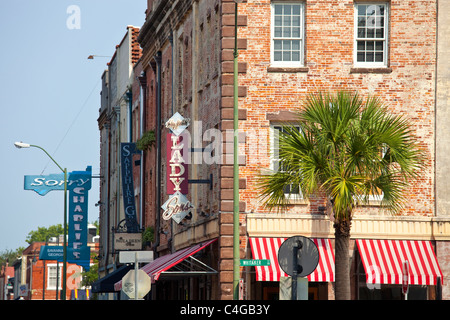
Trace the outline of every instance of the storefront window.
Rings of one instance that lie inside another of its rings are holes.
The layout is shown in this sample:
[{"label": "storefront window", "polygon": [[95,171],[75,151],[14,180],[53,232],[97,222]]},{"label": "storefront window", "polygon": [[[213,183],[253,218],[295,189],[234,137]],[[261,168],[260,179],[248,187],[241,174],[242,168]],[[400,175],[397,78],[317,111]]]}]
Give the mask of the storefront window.
[{"label": "storefront window", "polygon": [[[371,284],[366,283],[366,276],[364,268],[361,260],[359,254],[357,254],[357,262],[358,260],[357,273],[358,291],[357,300],[404,300],[405,298],[402,292],[402,285],[391,284]],[[413,286],[409,286],[408,296],[408,300],[428,300],[428,286],[423,286],[415,285]]]}]

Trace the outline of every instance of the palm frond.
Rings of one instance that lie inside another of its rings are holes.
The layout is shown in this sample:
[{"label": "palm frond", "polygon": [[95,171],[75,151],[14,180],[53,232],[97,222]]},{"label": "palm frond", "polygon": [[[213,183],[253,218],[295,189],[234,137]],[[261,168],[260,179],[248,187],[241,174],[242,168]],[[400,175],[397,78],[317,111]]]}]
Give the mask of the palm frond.
[{"label": "palm frond", "polygon": [[329,93],[320,93],[308,96],[299,114],[299,119],[295,126],[284,126],[279,138],[279,159],[284,171],[261,175],[259,188],[266,204],[271,207],[288,205],[284,191],[285,185],[298,184],[305,198],[323,189],[332,200],[336,217],[351,213],[351,208],[359,202],[366,202],[370,195],[382,195],[382,205],[393,212],[399,212],[404,205],[405,191],[412,180],[418,177],[424,165],[424,154],[417,144],[409,120],[400,116],[391,114],[378,97],[370,97],[365,101],[356,93],[342,91],[333,95]]}]

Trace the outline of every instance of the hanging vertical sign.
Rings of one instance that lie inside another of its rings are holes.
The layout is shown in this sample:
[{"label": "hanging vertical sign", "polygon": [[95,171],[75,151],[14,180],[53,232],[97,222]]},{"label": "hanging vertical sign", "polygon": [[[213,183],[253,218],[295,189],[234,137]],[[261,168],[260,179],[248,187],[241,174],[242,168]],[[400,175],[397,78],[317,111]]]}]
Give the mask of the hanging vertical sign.
[{"label": "hanging vertical sign", "polygon": [[[88,192],[91,188],[92,174],[92,167],[88,166],[85,171],[74,171],[67,174],[67,189],[69,193],[68,231],[67,262],[76,264],[82,266],[89,271],[90,259],[90,248],[88,244]],[[43,196],[49,192],[56,190],[60,191],[64,190],[64,174],[51,174],[46,176],[42,175],[24,176],[24,190],[32,190]],[[62,259],[54,256],[55,260]],[[59,247],[61,251],[64,247]]]},{"label": "hanging vertical sign", "polygon": [[134,187],[133,170],[133,158],[132,160],[133,154],[140,153],[136,148],[136,143],[121,143],[121,153],[122,185],[122,189],[124,205],[124,210],[126,219],[127,233],[139,233],[138,227],[136,210],[135,201]]},{"label": "hanging vertical sign", "polygon": [[188,172],[186,162],[184,156],[187,154],[185,144],[183,143],[184,139],[183,135],[178,135],[168,133],[166,140],[167,157],[166,176],[167,194],[173,194],[177,192],[186,195],[188,192]]},{"label": "hanging vertical sign", "polygon": [[68,263],[75,263],[89,270],[90,256],[90,248],[87,243],[88,227],[88,192],[91,187],[92,173],[90,165],[86,171],[75,171],[70,173],[70,178],[76,180],[80,179],[87,182],[81,186],[77,186],[69,189],[69,201],[68,224],[68,236],[67,259]]},{"label": "hanging vertical sign", "polygon": [[189,200],[185,196],[188,192],[188,171],[187,162],[185,157],[188,155],[187,148],[189,144],[183,132],[189,125],[189,119],[184,119],[177,111],[166,123],[166,127],[170,129],[172,133],[167,134],[166,141],[166,178],[167,194],[170,195],[168,200],[162,205],[163,213],[163,220],[174,219],[178,224],[190,212],[193,207]]}]

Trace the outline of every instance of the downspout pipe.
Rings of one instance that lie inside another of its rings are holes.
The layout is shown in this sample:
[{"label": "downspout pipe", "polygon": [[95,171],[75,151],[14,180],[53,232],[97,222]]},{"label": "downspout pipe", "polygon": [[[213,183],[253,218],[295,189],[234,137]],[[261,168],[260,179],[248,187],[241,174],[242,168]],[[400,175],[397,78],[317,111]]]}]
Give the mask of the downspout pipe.
[{"label": "downspout pipe", "polygon": [[111,160],[110,156],[111,148],[111,138],[110,122],[108,121],[105,125],[107,140],[106,147],[107,145],[106,156],[106,160],[105,179],[105,189],[104,194],[106,199],[103,205],[104,215],[106,225],[106,229],[104,228],[102,236],[103,236],[103,243],[105,249],[106,247],[105,254],[104,267],[106,271],[108,269],[109,251],[109,240],[110,224],[111,226],[110,219],[110,195],[111,173],[110,164]]},{"label": "downspout pipe", "polygon": [[[140,107],[139,111],[140,115],[140,125],[139,132],[141,137],[143,136],[145,129],[145,114],[147,97],[146,95],[147,89],[146,74],[143,70],[138,78],[140,85],[140,104],[139,102]],[[144,218],[145,193],[143,179],[144,181],[145,157],[145,152],[146,151],[142,150],[140,160],[140,202],[140,223],[141,229],[145,223]]]},{"label": "downspout pipe", "polygon": [[156,108],[156,138],[157,136],[156,145],[156,199],[155,204],[156,228],[155,232],[156,236],[154,250],[154,254],[155,258],[158,257],[157,247],[159,246],[160,242],[160,219],[161,197],[161,131],[161,95],[162,91],[161,78],[161,70],[162,54],[159,50],[154,58],[156,63],[157,81]]},{"label": "downspout pipe", "polygon": [[[171,115],[175,114],[174,113],[174,78],[175,80],[174,73],[175,68],[174,61],[174,41],[173,30],[171,30],[170,33],[169,37],[169,41],[171,46],[171,79]],[[170,224],[171,236],[169,240],[169,245],[173,244],[172,243],[173,237],[173,219],[170,219]]]},{"label": "downspout pipe", "polygon": [[132,140],[132,89],[130,88],[126,93],[128,101],[128,120],[129,138],[128,140],[131,144]]}]

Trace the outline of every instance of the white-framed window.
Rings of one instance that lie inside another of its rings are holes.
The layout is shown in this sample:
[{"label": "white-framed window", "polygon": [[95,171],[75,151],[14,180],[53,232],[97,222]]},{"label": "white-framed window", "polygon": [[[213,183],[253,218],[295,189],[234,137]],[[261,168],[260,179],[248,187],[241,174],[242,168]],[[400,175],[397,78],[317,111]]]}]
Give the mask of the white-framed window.
[{"label": "white-framed window", "polygon": [[359,2],[355,4],[355,23],[354,62],[355,66],[366,67],[386,67],[388,63],[388,37],[389,7],[387,3],[373,3]]},{"label": "white-framed window", "polygon": [[[279,136],[280,132],[284,132],[283,125],[274,123],[276,124],[270,124],[270,169],[274,171],[283,171],[283,164],[280,163],[279,152]],[[298,185],[288,185],[283,189],[287,199],[293,200],[304,199],[300,189]],[[299,131],[301,127],[297,127]]]},{"label": "white-framed window", "polygon": [[299,67],[304,65],[304,7],[304,2],[271,2],[271,65],[278,67]]},{"label": "white-framed window", "polygon": [[[47,285],[46,289],[51,290],[56,290],[57,276],[58,275],[57,270],[57,265],[55,264],[49,264],[51,265],[47,265]],[[59,268],[59,274],[58,285],[58,289],[62,289],[61,281],[62,283],[62,270],[60,265]]]}]

